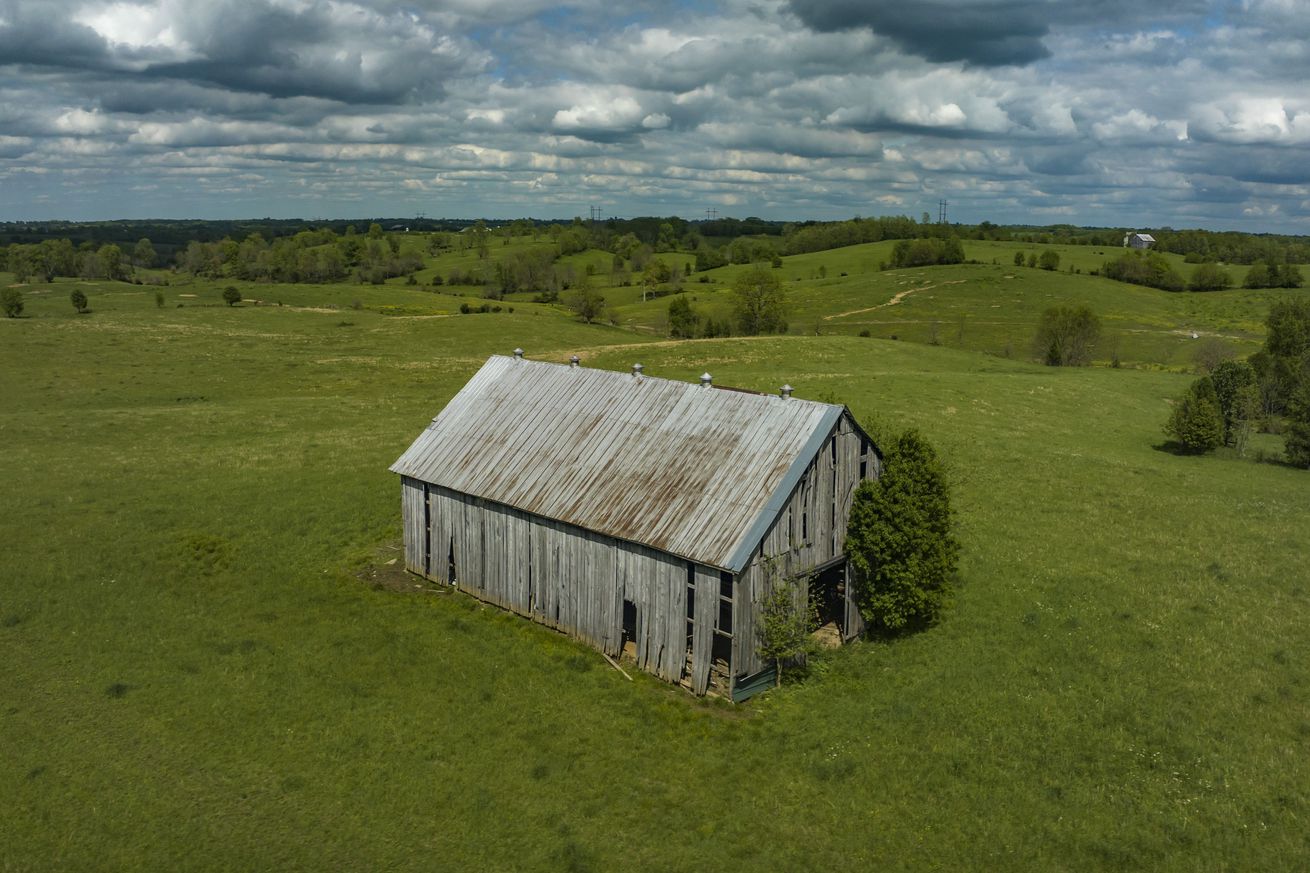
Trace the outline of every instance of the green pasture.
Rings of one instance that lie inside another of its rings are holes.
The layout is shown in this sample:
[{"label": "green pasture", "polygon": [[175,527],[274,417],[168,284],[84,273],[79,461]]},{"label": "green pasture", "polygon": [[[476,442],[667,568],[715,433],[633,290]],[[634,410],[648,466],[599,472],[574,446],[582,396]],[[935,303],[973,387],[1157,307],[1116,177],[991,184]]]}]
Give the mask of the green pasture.
[{"label": "green pasture", "polygon": [[[218,280],[168,286],[162,310],[149,286],[84,284],[92,314],[74,315],[67,282],[28,287],[25,318],[0,320],[0,426],[7,461],[0,496],[0,748],[0,869],[648,869],[1299,870],[1310,864],[1310,580],[1306,579],[1309,475],[1274,462],[1281,440],[1260,434],[1248,456],[1179,457],[1163,449],[1162,423],[1191,376],[1150,369],[1049,369],[998,354],[997,343],[1053,302],[1091,303],[1120,338],[1142,327],[1140,360],[1179,366],[1172,331],[1198,325],[1254,349],[1268,297],[1256,292],[1171,295],[1094,279],[987,265],[814,277],[806,271],[874,255],[842,251],[786,259],[800,325],[821,324],[821,334],[676,342],[618,327],[579,324],[554,307],[506,301],[500,313],[458,315],[459,297],[403,286],[252,286]],[[739,706],[693,698],[643,674],[630,683],[586,646],[399,573],[399,484],[386,468],[486,357],[520,345],[536,358],[620,369],[640,359],[648,374],[770,391],[789,381],[801,396],[846,402],[874,430],[919,427],[951,464],[963,551],[958,593],[941,626],[902,640],[860,643],[819,659],[807,680]],[[882,303],[906,288],[921,289],[875,314],[824,317]],[[227,283],[262,303],[225,307],[218,296]],[[916,334],[926,319],[941,321],[938,347]]]}]

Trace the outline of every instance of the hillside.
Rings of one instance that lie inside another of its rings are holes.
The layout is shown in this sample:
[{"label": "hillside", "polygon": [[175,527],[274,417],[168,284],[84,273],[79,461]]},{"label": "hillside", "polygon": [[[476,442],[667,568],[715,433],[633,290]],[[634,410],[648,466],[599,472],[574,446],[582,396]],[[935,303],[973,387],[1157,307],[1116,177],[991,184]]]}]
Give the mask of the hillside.
[{"label": "hillside", "polygon": [[[8,459],[0,503],[6,581],[0,606],[6,827],[0,866],[577,869],[936,867],[955,869],[1296,869],[1307,861],[1310,653],[1303,534],[1310,526],[1306,473],[1254,458],[1280,450],[1277,437],[1257,436],[1252,459],[1180,457],[1162,450],[1162,421],[1191,376],[1149,368],[1059,370],[1027,364],[1019,347],[1044,306],[1087,302],[1115,329],[1125,360],[1182,369],[1192,328],[1222,333],[1243,351],[1257,344],[1267,291],[1171,295],[1083,276],[985,264],[870,273],[880,245],[787,258],[781,271],[795,289],[796,325],[821,324],[824,335],[674,341],[610,325],[583,325],[553,305],[500,300],[501,312],[459,315],[459,304],[485,301],[400,284],[240,286],[261,305],[222,306],[219,279],[166,287],[161,309],[150,286],[86,283],[92,314],[74,316],[65,281],[29,287],[25,319],[0,319],[0,418]],[[640,674],[629,684],[595,653],[556,634],[396,573],[400,486],[385,469],[487,356],[520,346],[537,358],[619,369],[639,359],[650,374],[770,391],[787,381],[803,396],[843,401],[872,429],[920,427],[951,465],[964,550],[958,596],[941,626],[902,641],[861,643],[824,657],[807,680],[739,707],[695,700]],[[620,326],[653,317],[666,300],[616,306]],[[938,320],[940,347],[922,332]],[[725,289],[733,267],[711,272]]]}]

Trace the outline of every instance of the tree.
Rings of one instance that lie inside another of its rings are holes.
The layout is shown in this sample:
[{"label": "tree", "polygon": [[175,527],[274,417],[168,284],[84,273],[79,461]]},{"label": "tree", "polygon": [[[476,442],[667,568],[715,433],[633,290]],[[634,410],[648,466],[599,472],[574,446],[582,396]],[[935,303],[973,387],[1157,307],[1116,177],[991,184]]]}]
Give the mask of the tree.
[{"label": "tree", "polygon": [[1287,427],[1285,437],[1285,451],[1288,462],[1297,467],[1310,468],[1310,380],[1304,380],[1289,401],[1287,409]]},{"label": "tree", "polygon": [[11,287],[0,289],[0,305],[6,317],[15,318],[22,314],[24,306],[24,300],[22,292],[19,289]]},{"label": "tree", "polygon": [[1045,249],[1040,256],[1039,261],[1039,265],[1041,269],[1049,271],[1054,271],[1059,269],[1060,261],[1060,255],[1052,249]]},{"label": "tree", "polygon": [[914,429],[901,434],[886,449],[882,474],[875,480],[864,480],[855,491],[848,528],[847,549],[854,574],[852,592],[868,627],[894,632],[934,623],[948,601],[952,579],[958,564],[959,546],[953,534],[953,516],[944,467],[932,446]]},{"label": "tree", "polygon": [[1034,352],[1048,366],[1084,366],[1089,365],[1101,332],[1100,319],[1086,307],[1054,307],[1044,311],[1034,342]]},{"label": "tree", "polygon": [[1024,253],[1021,251],[1016,251],[1013,260],[1014,266],[1022,267],[1025,263]]},{"label": "tree", "polygon": [[1196,267],[1188,284],[1189,291],[1205,291],[1222,290],[1231,286],[1232,280],[1228,273],[1216,263],[1204,263]]},{"label": "tree", "polygon": [[1216,337],[1211,336],[1200,340],[1196,346],[1192,356],[1194,363],[1205,373],[1212,373],[1219,364],[1234,357],[1230,347],[1224,342]]},{"label": "tree", "polygon": [[755,335],[763,333],[785,333],[787,329],[786,314],[786,295],[779,277],[770,269],[761,265],[755,265],[738,276],[733,286],[735,315],[740,332],[745,335]]},{"label": "tree", "polygon": [[680,294],[673,297],[668,306],[668,316],[670,335],[676,338],[691,338],[697,335],[700,321],[698,316],[685,295]]},{"label": "tree", "polygon": [[771,594],[765,598],[760,614],[760,642],[758,653],[762,659],[773,661],[776,669],[775,686],[782,685],[784,662],[804,659],[811,649],[811,634],[818,626],[817,612],[808,601],[799,606],[797,602],[809,586],[799,579],[776,579],[776,571],[770,563],[767,574],[775,577],[775,585]]},{"label": "tree", "polygon": [[1224,420],[1212,378],[1206,376],[1194,381],[1185,394],[1177,401],[1165,426],[1165,434],[1174,438],[1189,452],[1202,453],[1211,451],[1224,443]]},{"label": "tree", "polygon": [[74,289],[70,294],[70,301],[78,314],[85,314],[88,310],[88,301],[84,292],[80,289]]},{"label": "tree", "polygon": [[136,244],[133,250],[132,260],[136,266],[149,268],[153,266],[156,260],[156,253],[149,239],[147,238],[141,238]]},{"label": "tree", "polygon": [[603,315],[606,300],[595,287],[584,277],[573,290],[567,293],[564,299],[567,307],[589,324]]},{"label": "tree", "polygon": [[165,302],[165,296],[163,291],[156,290],[154,296],[155,303],[158,309],[163,309]]},{"label": "tree", "polygon": [[672,276],[672,272],[669,266],[663,259],[653,258],[646,264],[642,277],[642,298],[645,302],[648,293],[653,293],[659,285],[669,282]]},{"label": "tree", "polygon": [[222,293],[222,298],[230,307],[242,301],[242,296],[239,290],[233,286],[227,286]]},{"label": "tree", "polygon": [[1253,265],[1248,269],[1243,283],[1243,287],[1250,289],[1266,288],[1271,286],[1270,267],[1266,264],[1261,262]]},{"label": "tree", "polygon": [[1210,374],[1223,423],[1224,444],[1236,446],[1240,429],[1256,416],[1256,410],[1251,409],[1251,395],[1256,392],[1256,401],[1258,406],[1258,393],[1256,387],[1256,375],[1254,369],[1246,361],[1225,360],[1218,364]]}]

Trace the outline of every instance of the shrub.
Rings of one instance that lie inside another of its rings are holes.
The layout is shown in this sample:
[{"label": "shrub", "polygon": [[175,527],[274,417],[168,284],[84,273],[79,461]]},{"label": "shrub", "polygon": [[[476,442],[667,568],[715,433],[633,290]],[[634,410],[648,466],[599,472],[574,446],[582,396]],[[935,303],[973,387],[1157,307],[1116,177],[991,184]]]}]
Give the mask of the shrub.
[{"label": "shrub", "polygon": [[667,310],[670,335],[676,338],[690,338],[696,336],[699,326],[700,320],[690,303],[684,295],[676,295],[670,302]]},{"label": "shrub", "polygon": [[1209,291],[1226,289],[1232,285],[1232,280],[1228,273],[1216,263],[1203,263],[1196,268],[1188,285],[1190,291]]},{"label": "shrub", "polygon": [[1196,380],[1175,404],[1165,428],[1165,433],[1178,441],[1188,452],[1201,453],[1211,451],[1224,443],[1224,422],[1213,380],[1207,376]]},{"label": "shrub", "polygon": [[85,314],[88,310],[88,301],[84,292],[80,289],[74,289],[70,294],[70,301],[75,310],[78,314]]},{"label": "shrub", "polygon": [[1304,382],[1289,400],[1287,407],[1287,423],[1285,435],[1285,452],[1288,462],[1297,467],[1310,469],[1310,382]]},{"label": "shrub", "polygon": [[959,546],[952,532],[953,518],[944,468],[932,446],[914,429],[899,436],[886,450],[883,471],[877,480],[862,482],[855,492],[848,528],[847,548],[854,573],[853,589],[856,602],[869,628],[893,632],[934,623],[948,600],[951,581],[958,563]]},{"label": "shrub", "polygon": [[1086,307],[1054,307],[1044,311],[1034,342],[1034,353],[1048,366],[1085,366],[1090,364],[1093,352],[1100,337],[1101,327],[1099,318]]},{"label": "shrub", "polygon": [[462,314],[470,314],[472,308],[468,302],[462,302],[459,307],[459,312]]},{"label": "shrub", "polygon": [[156,290],[154,297],[156,307],[162,309],[165,303],[165,296],[163,292]]},{"label": "shrub", "polygon": [[224,302],[231,306],[241,302],[242,296],[239,290],[233,286],[227,286],[222,293],[222,298]]},{"label": "shrub", "polygon": [[1018,266],[1019,267],[1024,266],[1025,260],[1023,252],[1017,250],[1014,255],[1013,262],[1014,266]]},{"label": "shrub", "polygon": [[24,300],[22,292],[16,288],[8,287],[0,290],[0,305],[6,317],[15,318],[22,314],[24,306]]},{"label": "shrub", "polygon": [[1053,250],[1047,249],[1042,252],[1039,261],[1039,265],[1042,270],[1053,271],[1058,270],[1060,263],[1060,257],[1058,253]]},{"label": "shrub", "polygon": [[1254,369],[1244,361],[1224,360],[1216,366],[1210,374],[1224,426],[1224,443],[1236,446],[1240,429],[1258,415],[1258,390],[1256,386],[1256,375]]},{"label": "shrub", "polygon": [[[782,685],[784,663],[789,662],[803,662],[812,647],[810,635],[818,626],[818,615],[812,604],[796,605],[805,587],[798,579],[776,580],[774,590],[763,602],[760,614],[760,643],[758,651],[761,658],[773,661],[776,668],[775,685]],[[777,575],[770,567],[769,573]]]}]

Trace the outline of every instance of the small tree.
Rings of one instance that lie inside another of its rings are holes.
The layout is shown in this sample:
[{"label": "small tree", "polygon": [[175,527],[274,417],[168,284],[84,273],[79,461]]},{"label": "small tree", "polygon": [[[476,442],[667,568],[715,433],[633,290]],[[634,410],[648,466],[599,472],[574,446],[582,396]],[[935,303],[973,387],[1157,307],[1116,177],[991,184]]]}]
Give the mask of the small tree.
[{"label": "small tree", "polygon": [[958,564],[959,546],[953,534],[953,517],[944,467],[932,446],[916,430],[908,430],[886,448],[883,471],[877,480],[862,482],[855,492],[848,528],[847,549],[854,572],[853,587],[855,599],[868,626],[892,632],[933,623],[948,601],[951,581]]},{"label": "small tree", "polygon": [[233,286],[227,286],[222,293],[222,299],[230,306],[234,306],[242,301],[242,296],[239,290]]},{"label": "small tree", "polygon": [[595,287],[584,277],[575,288],[564,296],[564,302],[573,312],[589,324],[601,317],[605,308],[605,299]]},{"label": "small tree", "polygon": [[696,336],[699,327],[700,319],[687,299],[685,295],[681,294],[674,297],[670,302],[668,308],[668,318],[670,335],[676,338],[690,338]]},{"label": "small tree", "polygon": [[796,605],[806,580],[794,579],[776,580],[774,589],[762,605],[760,616],[760,643],[758,651],[760,657],[774,662],[776,670],[775,685],[782,685],[784,663],[791,661],[802,661],[810,651],[812,645],[810,635],[818,625],[817,613],[811,604]]},{"label": "small tree", "polygon": [[88,310],[88,301],[84,292],[80,289],[74,289],[70,294],[70,301],[78,314],[85,314]]},{"label": "small tree", "polygon": [[786,312],[786,294],[778,277],[771,269],[758,264],[740,274],[734,283],[735,313],[740,332],[745,335],[755,335],[763,333],[787,333]]},{"label": "small tree", "polygon": [[1205,291],[1222,290],[1231,286],[1232,282],[1231,278],[1227,272],[1216,263],[1203,263],[1195,269],[1188,284],[1189,291]]},{"label": "small tree", "polygon": [[1287,427],[1285,437],[1285,451],[1288,462],[1297,467],[1310,468],[1310,381],[1304,381],[1289,400],[1287,408]]},{"label": "small tree", "polygon": [[1224,426],[1224,443],[1235,447],[1238,428],[1245,422],[1249,422],[1256,415],[1248,408],[1251,392],[1255,390],[1258,404],[1258,391],[1256,387],[1256,376],[1252,367],[1244,361],[1225,360],[1218,364],[1210,374]]},{"label": "small tree", "polygon": [[1024,266],[1025,260],[1024,255],[1022,251],[1016,251],[1014,255],[1013,262],[1014,265],[1019,267]]},{"label": "small tree", "polygon": [[5,316],[11,318],[15,318],[22,314],[24,306],[24,300],[22,292],[18,288],[7,287],[0,290],[0,305],[3,309]]},{"label": "small tree", "polygon": [[154,294],[154,299],[157,308],[162,309],[165,304],[165,293],[157,289]]},{"label": "small tree", "polygon": [[1060,257],[1058,253],[1050,249],[1046,249],[1042,253],[1039,259],[1039,264],[1042,270],[1055,271],[1059,269],[1060,261]]},{"label": "small tree", "polygon": [[1055,307],[1044,311],[1034,342],[1034,352],[1046,364],[1052,366],[1088,366],[1100,336],[1101,327],[1099,318],[1086,307]]},{"label": "small tree", "polygon": [[1188,452],[1201,453],[1211,451],[1224,443],[1224,420],[1216,393],[1213,380],[1207,376],[1196,380],[1176,403],[1165,428],[1165,433],[1175,438]]}]

